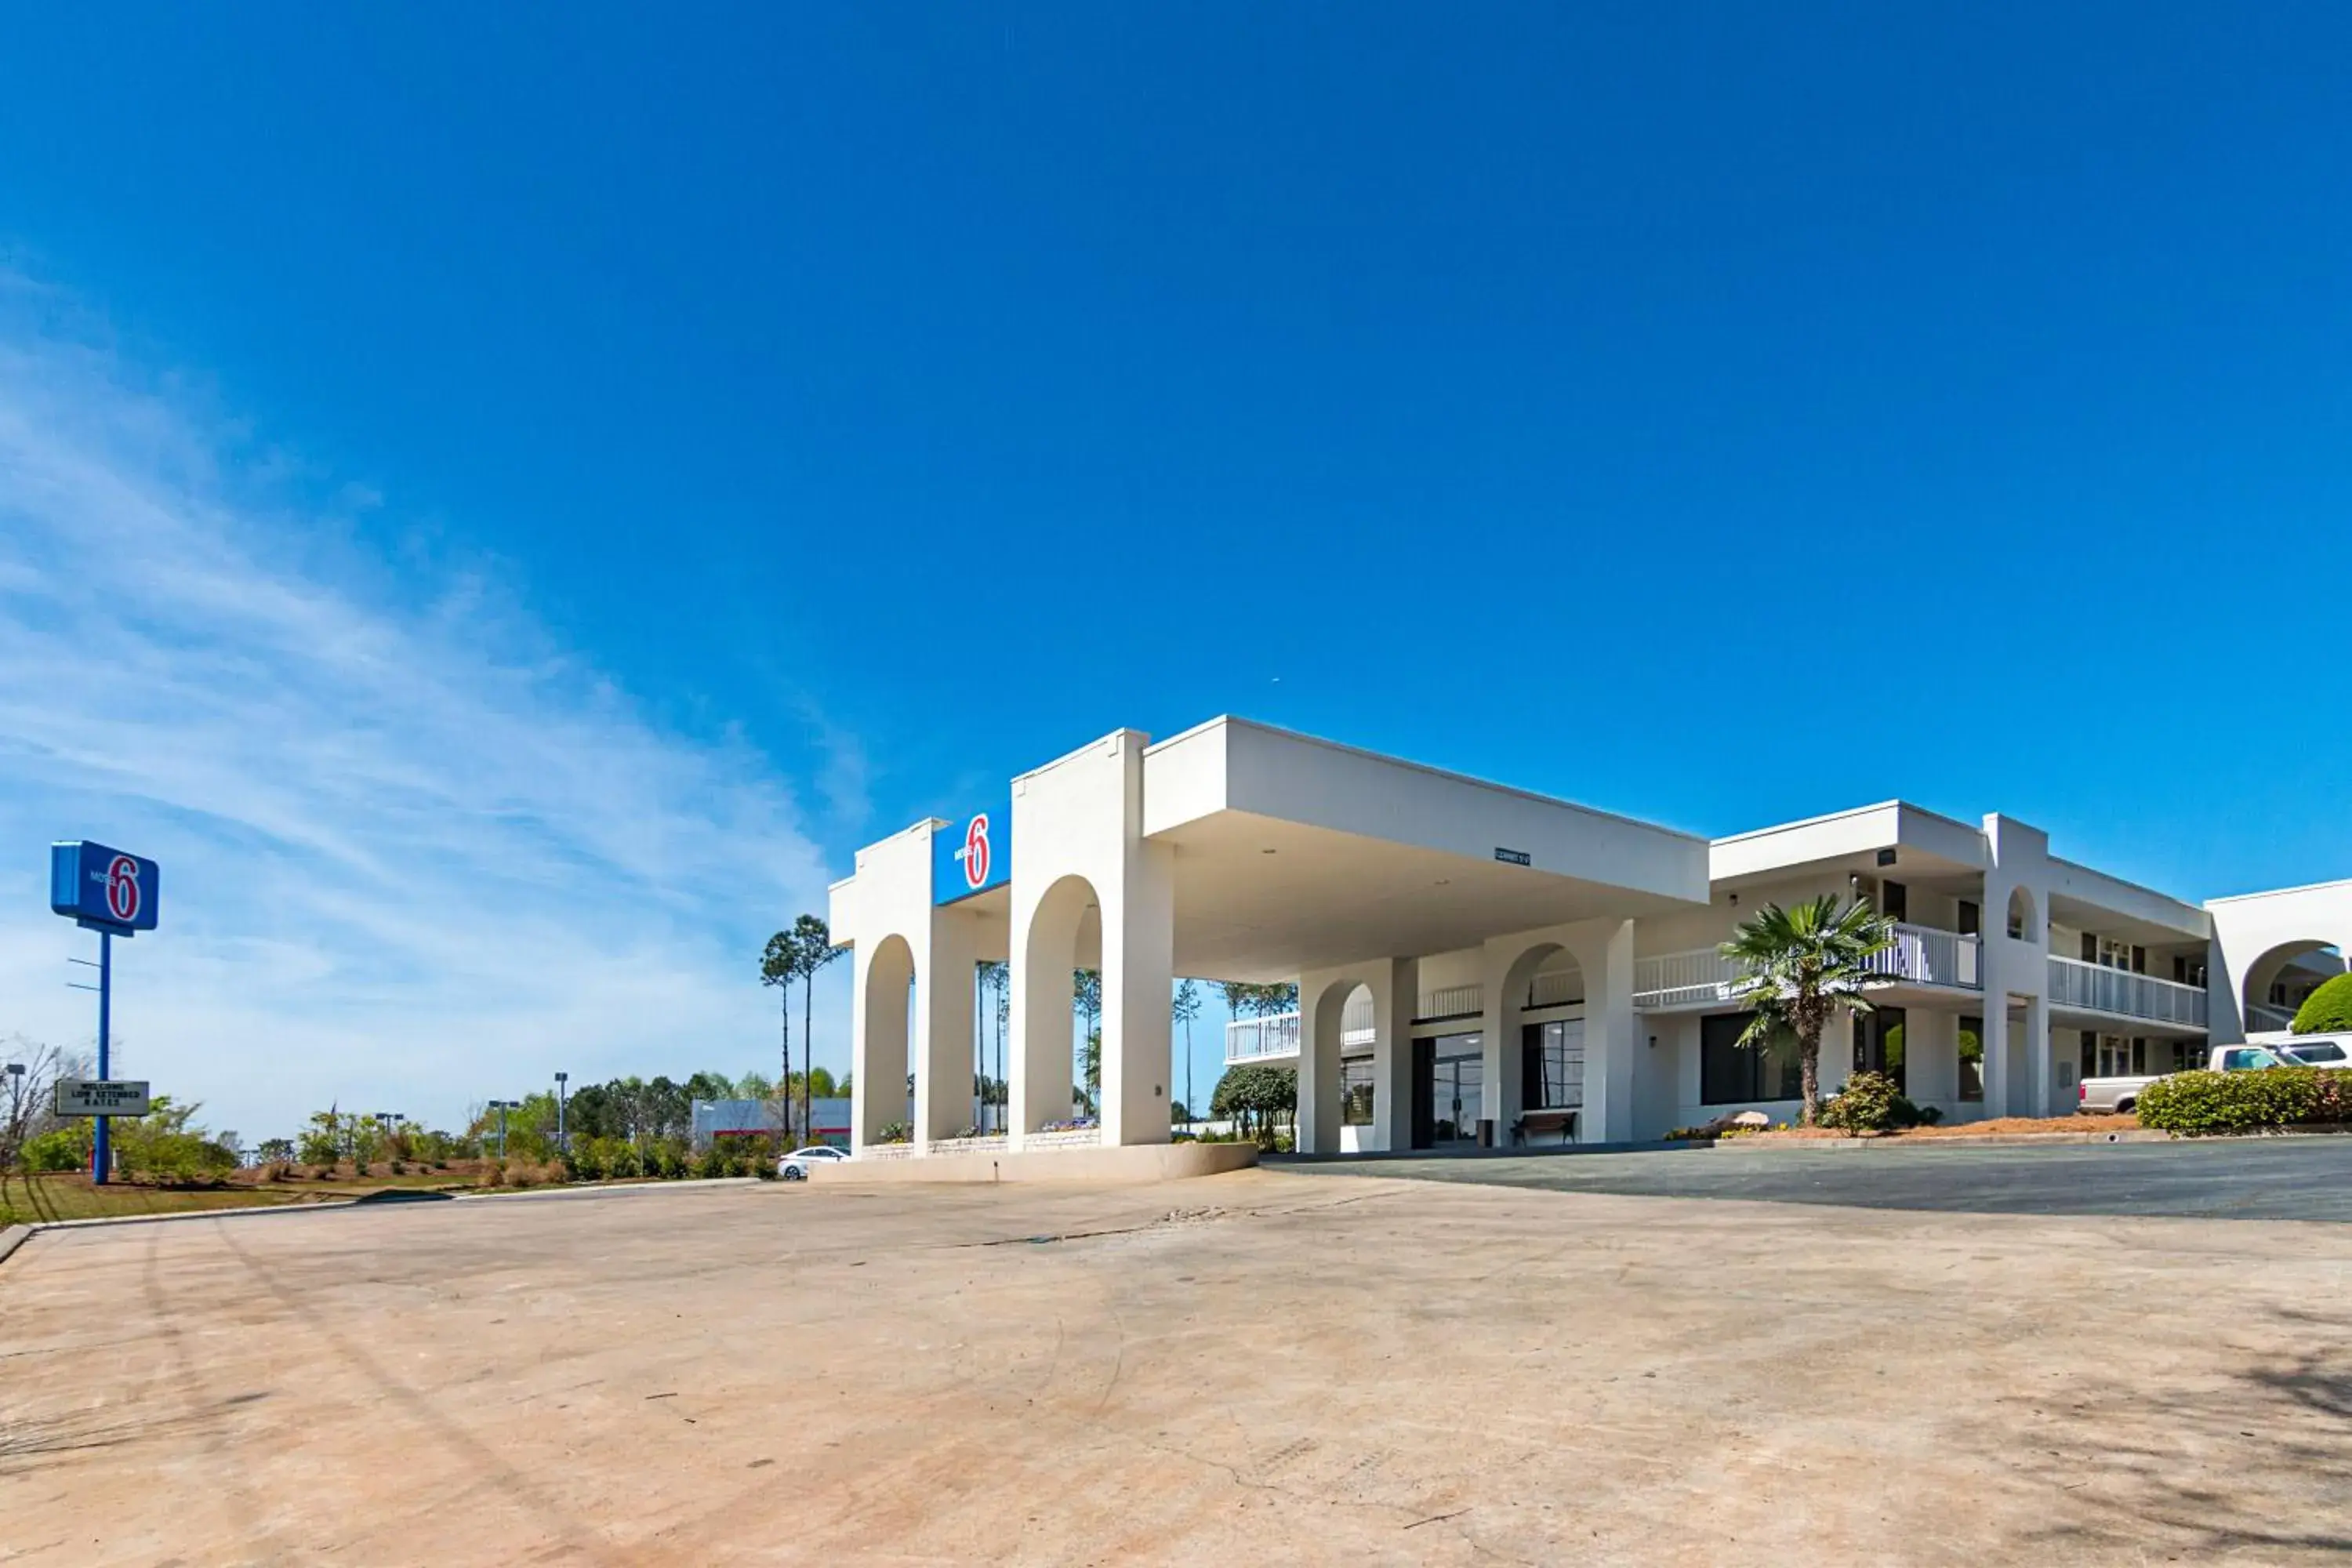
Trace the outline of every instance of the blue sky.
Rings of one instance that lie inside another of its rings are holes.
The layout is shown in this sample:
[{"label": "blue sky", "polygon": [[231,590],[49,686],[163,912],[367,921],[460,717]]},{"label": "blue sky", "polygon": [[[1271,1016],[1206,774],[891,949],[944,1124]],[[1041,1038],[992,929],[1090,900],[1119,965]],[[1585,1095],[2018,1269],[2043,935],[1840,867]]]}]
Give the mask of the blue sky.
[{"label": "blue sky", "polygon": [[[772,998],[745,982],[759,942],[883,831],[984,801],[1006,775],[1120,723],[1162,733],[1232,710],[1713,834],[1898,795],[1967,818],[1998,808],[2050,828],[2059,851],[2192,898],[2352,874],[2336,595],[2347,532],[2352,16],[2336,5],[1973,6],[1261,8],[481,7],[49,7],[16,17],[0,65],[0,1031],[67,1040],[89,1026],[62,980],[75,935],[39,910],[39,847],[54,836],[116,837],[172,864],[176,925],[127,957],[129,1059],[246,1131],[282,1128],[316,1102],[405,1099],[438,1120],[544,1076],[768,1063]],[[837,984],[822,997],[820,1057],[844,1060]]]}]

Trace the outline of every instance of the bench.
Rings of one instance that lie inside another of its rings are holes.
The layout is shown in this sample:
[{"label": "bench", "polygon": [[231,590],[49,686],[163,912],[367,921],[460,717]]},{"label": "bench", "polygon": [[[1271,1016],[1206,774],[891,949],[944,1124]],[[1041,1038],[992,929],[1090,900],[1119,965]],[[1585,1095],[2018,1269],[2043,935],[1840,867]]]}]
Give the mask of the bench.
[{"label": "bench", "polygon": [[1563,1143],[1575,1142],[1577,1112],[1575,1109],[1528,1110],[1512,1126],[1514,1144],[1526,1144],[1536,1133],[1557,1132]]}]

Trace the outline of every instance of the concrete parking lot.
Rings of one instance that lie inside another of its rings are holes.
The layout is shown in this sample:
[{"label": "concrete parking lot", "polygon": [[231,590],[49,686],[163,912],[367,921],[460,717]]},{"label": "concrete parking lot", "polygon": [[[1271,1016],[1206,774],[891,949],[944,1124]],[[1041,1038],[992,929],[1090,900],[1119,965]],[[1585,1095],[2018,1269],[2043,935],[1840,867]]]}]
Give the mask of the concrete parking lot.
[{"label": "concrete parking lot", "polygon": [[749,1186],[240,1216],[40,1234],[0,1268],[0,1555],[27,1563],[1362,1562],[1960,1563],[2339,1561],[2352,1544],[2352,1229],[2284,1221],[1991,1215],[1671,1198],[1265,1170],[1156,1188],[856,1190]]},{"label": "concrete parking lot", "polygon": [[1950,1212],[2057,1215],[2137,1215],[2352,1222],[2352,1137],[2334,1135],[2043,1147],[1944,1145],[1927,1141],[1819,1149],[1790,1144],[1590,1154],[1571,1151],[1316,1162],[1317,1173],[1473,1183],[1591,1194],[1746,1200]]}]

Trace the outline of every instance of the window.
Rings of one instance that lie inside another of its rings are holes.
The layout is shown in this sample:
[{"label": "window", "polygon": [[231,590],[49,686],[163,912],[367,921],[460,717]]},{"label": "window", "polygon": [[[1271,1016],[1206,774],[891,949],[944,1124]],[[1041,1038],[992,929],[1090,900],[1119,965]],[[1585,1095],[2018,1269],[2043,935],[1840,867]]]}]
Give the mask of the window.
[{"label": "window", "polygon": [[1980,907],[1974,901],[1962,900],[1957,901],[1957,925],[1959,935],[1975,936],[1980,934]]},{"label": "window", "polygon": [[1727,1104],[1798,1099],[1801,1093],[1801,1071],[1795,1038],[1784,1031],[1759,1047],[1741,1047],[1737,1043],[1754,1015],[1744,1013],[1709,1016],[1701,1019],[1701,1100],[1706,1104]]},{"label": "window", "polygon": [[1907,921],[1907,886],[1902,883],[1889,880],[1882,883],[1881,913],[1898,922]]},{"label": "window", "polygon": [[1964,1016],[1958,1021],[1958,1099],[1963,1101],[1980,1101],[1984,1100],[1982,1021],[1980,1016]]},{"label": "window", "polygon": [[1523,1106],[1529,1110],[1574,1109],[1581,1107],[1584,1063],[1584,1023],[1580,1018],[1526,1025],[1523,1030]]},{"label": "window", "polygon": [[1343,1058],[1341,1065],[1341,1102],[1343,1125],[1370,1126],[1373,1123],[1374,1103],[1374,1060],[1370,1056]]},{"label": "window", "polygon": [[2305,1064],[2341,1063],[2347,1059],[2347,1053],[2342,1047],[2330,1042],[2289,1047],[2288,1053],[2295,1059]]}]

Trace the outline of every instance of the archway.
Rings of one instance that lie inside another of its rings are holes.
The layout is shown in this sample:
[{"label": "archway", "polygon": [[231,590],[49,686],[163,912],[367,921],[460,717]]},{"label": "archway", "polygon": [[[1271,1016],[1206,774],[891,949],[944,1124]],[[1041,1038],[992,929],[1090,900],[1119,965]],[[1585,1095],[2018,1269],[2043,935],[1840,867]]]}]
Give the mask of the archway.
[{"label": "archway", "polygon": [[2012,889],[2008,900],[2006,931],[2010,939],[2024,941],[2039,941],[2042,935],[2038,911],[2033,898],[2028,889],[2021,886]]},{"label": "archway", "polygon": [[2298,939],[2276,943],[2263,952],[2243,972],[2239,998],[2243,1031],[2250,1034],[2289,1030],[2294,1016],[2310,993],[2333,974],[2343,972],[2344,958],[2331,943],[2319,939]]},{"label": "archway", "polygon": [[860,1032],[855,1070],[856,1142],[860,1149],[883,1142],[886,1131],[910,1121],[909,1051],[915,966],[910,944],[895,933],[876,943],[864,962]]},{"label": "archway", "polygon": [[[1297,1142],[1302,1152],[1328,1152],[1381,1146],[1373,1132],[1376,1110],[1372,1054],[1375,1020],[1373,989],[1360,978],[1345,977],[1330,982],[1301,1010],[1312,1019],[1310,1030],[1299,1039]],[[1350,1103],[1351,1078],[1360,1103]]]},{"label": "archway", "polygon": [[1587,1100],[1587,1055],[1583,1010],[1586,990],[1583,968],[1571,950],[1559,943],[1543,942],[1525,950],[1507,969],[1496,1015],[1501,1038],[1485,1045],[1484,1116],[1493,1119],[1498,1142],[1509,1142],[1516,1129],[1525,1138],[1582,1136],[1581,1117]]},{"label": "archway", "polygon": [[1093,1017],[1082,1018],[1076,978],[1082,970],[1100,973],[1101,922],[1099,898],[1086,877],[1072,874],[1055,881],[1041,898],[1030,920],[1025,945],[1019,958],[1025,997],[1021,1041],[1023,1093],[1016,1111],[1025,1134],[1045,1131],[1049,1126],[1078,1120],[1073,1092],[1078,1079],[1074,1067],[1085,1047],[1085,1030],[1100,1026],[1100,990],[1093,993]]}]

